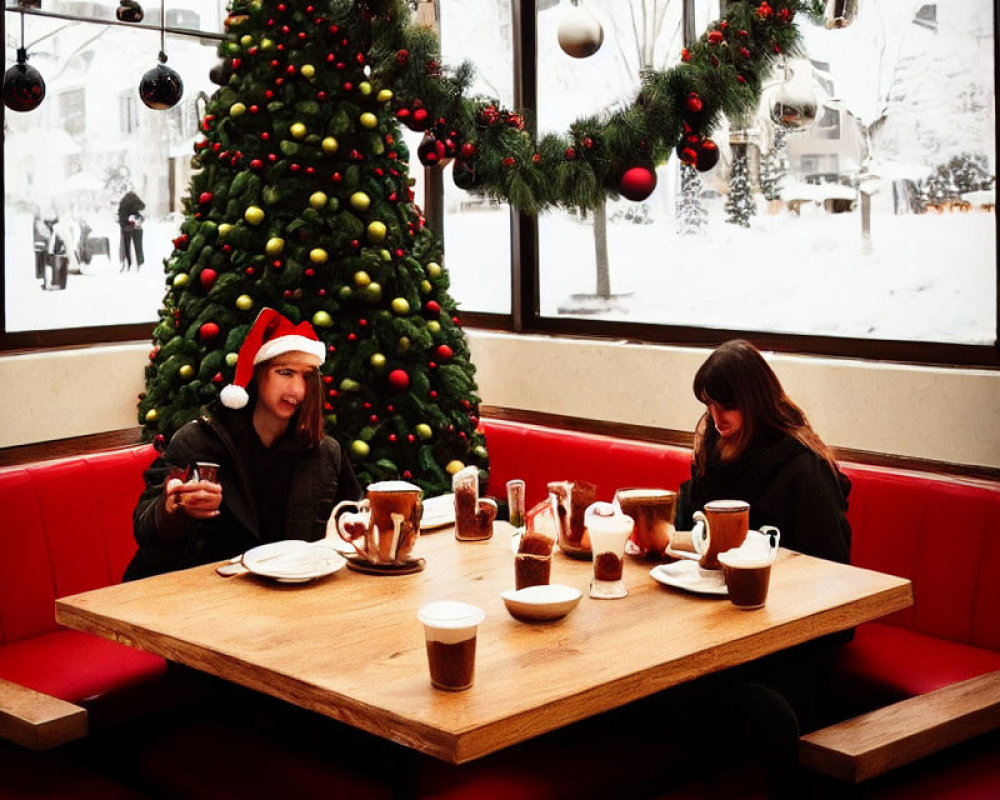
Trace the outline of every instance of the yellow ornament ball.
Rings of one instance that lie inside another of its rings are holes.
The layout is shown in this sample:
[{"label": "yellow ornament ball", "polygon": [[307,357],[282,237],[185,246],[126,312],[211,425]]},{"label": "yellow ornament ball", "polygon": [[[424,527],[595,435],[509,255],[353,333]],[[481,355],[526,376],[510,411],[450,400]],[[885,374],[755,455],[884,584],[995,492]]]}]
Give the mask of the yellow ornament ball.
[{"label": "yellow ornament ball", "polygon": [[144,418],[146,423],[151,423],[156,421],[158,414],[156,408],[150,408],[146,413]]},{"label": "yellow ornament ball", "polygon": [[321,145],[324,152],[330,154],[337,152],[339,144],[336,138],[332,136],[327,136],[322,140]]},{"label": "yellow ornament ball", "polygon": [[316,70],[314,66],[310,64],[304,64],[300,69],[300,74],[304,77],[308,79],[312,79],[315,75]]},{"label": "yellow ornament ball", "polygon": [[382,103],[387,103],[392,99],[394,95],[392,91],[388,89],[383,89],[378,92],[377,96],[377,100]]},{"label": "yellow ornament ball", "polygon": [[428,330],[432,333],[436,333],[440,332],[441,328],[440,323],[435,320],[430,320],[427,324]]},{"label": "yellow ornament ball", "polygon": [[429,262],[426,266],[427,272],[430,277],[435,278],[439,277],[442,273],[442,269],[441,265],[435,262]]},{"label": "yellow ornament ball", "polygon": [[423,294],[429,294],[432,292],[433,288],[432,284],[429,281],[425,280],[420,283],[420,289]]},{"label": "yellow ornament ball", "polygon": [[371,282],[370,274],[363,270],[359,270],[354,274],[353,279],[356,286],[361,287],[368,286]]},{"label": "yellow ornament ball", "polygon": [[309,199],[309,203],[311,207],[318,210],[324,208],[328,201],[328,197],[323,191],[317,191],[312,194]]},{"label": "yellow ornament ball", "polygon": [[178,288],[182,288],[189,284],[190,276],[186,273],[180,273],[174,276],[172,283],[173,287]]},{"label": "yellow ornament ball", "polygon": [[381,300],[382,296],[382,288],[380,284],[373,281],[363,289],[365,299],[371,302],[377,302]]},{"label": "yellow ornament ball", "polygon": [[301,139],[305,137],[307,133],[306,125],[300,122],[291,124],[290,128],[290,132],[293,137],[297,139]]},{"label": "yellow ornament ball", "polygon": [[432,428],[427,423],[420,423],[415,426],[415,430],[417,434],[421,439],[428,440],[432,438],[433,432]]},{"label": "yellow ornament ball", "polygon": [[451,461],[446,465],[445,469],[449,474],[453,475],[465,468],[465,464],[461,461],[456,459]]},{"label": "yellow ornament ball", "polygon": [[252,45],[254,40],[252,36],[248,34],[244,34],[240,39],[240,43],[245,47],[249,47]]},{"label": "yellow ornament ball", "polygon": [[401,336],[398,341],[397,345],[399,352],[404,353],[410,349],[411,345],[411,341],[409,337],[405,336]]},{"label": "yellow ornament ball", "polygon": [[265,253],[269,256],[274,257],[280,255],[283,251],[284,245],[285,243],[283,239],[279,237],[273,237],[269,239],[265,245]]},{"label": "yellow ornament ball", "polygon": [[329,259],[327,251],[321,248],[315,248],[310,251],[309,256],[311,262],[317,264],[325,264]]},{"label": "yellow ornament ball", "polygon": [[180,367],[178,373],[181,379],[185,381],[191,380],[195,375],[195,370],[193,366],[189,364],[185,364]]},{"label": "yellow ornament ball", "polygon": [[359,121],[362,126],[368,129],[373,129],[377,127],[378,123],[378,119],[376,115],[370,112],[365,112],[360,115]]},{"label": "yellow ornament ball", "polygon": [[373,243],[377,244],[383,242],[387,234],[387,229],[385,224],[379,221],[372,221],[367,228],[367,238]]},{"label": "yellow ornament ball", "polygon": [[312,318],[312,324],[319,327],[325,328],[330,327],[333,323],[332,318],[328,312],[320,310],[315,312]]},{"label": "yellow ornament ball", "polygon": [[230,107],[229,112],[230,116],[235,117],[243,115],[247,109],[245,104],[241,102],[234,102]]},{"label": "yellow ornament ball", "polygon": [[227,366],[231,367],[235,367],[238,362],[238,352],[228,352],[225,357],[225,362]]},{"label": "yellow ornament ball", "polygon": [[370,82],[366,81],[359,82],[358,89],[362,95],[366,96],[370,95],[372,91],[372,87]]},{"label": "yellow ornament ball", "polygon": [[259,46],[261,50],[268,50],[272,49],[275,45],[274,41],[270,39],[265,37],[260,42]]},{"label": "yellow ornament ball", "polygon": [[370,363],[373,368],[380,370],[384,368],[386,364],[386,358],[383,354],[379,353],[374,353],[370,358]]},{"label": "yellow ornament ball", "polygon": [[350,448],[351,455],[359,459],[366,458],[370,452],[370,448],[367,443],[359,439],[351,441]]},{"label": "yellow ornament ball", "polygon": [[265,214],[263,210],[256,206],[249,206],[244,213],[244,218],[250,225],[258,225],[263,221]]},{"label": "yellow ornament ball", "polygon": [[350,204],[355,210],[364,211],[368,209],[370,205],[370,197],[364,192],[359,191],[353,193],[350,198]]},{"label": "yellow ornament ball", "polygon": [[250,295],[244,294],[238,297],[235,302],[237,308],[242,311],[247,311],[253,308],[254,303],[252,298]]},{"label": "yellow ornament ball", "polygon": [[234,227],[231,223],[221,223],[218,227],[218,233],[219,237],[225,237]]},{"label": "yellow ornament ball", "polygon": [[392,311],[398,315],[404,315],[408,313],[410,309],[410,305],[406,299],[401,297],[397,297],[392,300],[391,305]]}]

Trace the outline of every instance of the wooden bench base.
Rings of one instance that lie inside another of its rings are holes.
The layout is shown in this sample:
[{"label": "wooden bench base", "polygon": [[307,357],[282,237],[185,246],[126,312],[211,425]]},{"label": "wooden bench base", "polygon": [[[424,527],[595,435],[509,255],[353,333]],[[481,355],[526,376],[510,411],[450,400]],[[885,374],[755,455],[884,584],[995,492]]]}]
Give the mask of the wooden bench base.
[{"label": "wooden bench base", "polygon": [[799,753],[800,763],[808,768],[847,782],[858,783],[956,744],[1000,727],[1000,672],[992,672],[899,702],[801,737]]},{"label": "wooden bench base", "polygon": [[79,706],[0,678],[0,737],[33,750],[44,750],[87,735],[87,710]]}]

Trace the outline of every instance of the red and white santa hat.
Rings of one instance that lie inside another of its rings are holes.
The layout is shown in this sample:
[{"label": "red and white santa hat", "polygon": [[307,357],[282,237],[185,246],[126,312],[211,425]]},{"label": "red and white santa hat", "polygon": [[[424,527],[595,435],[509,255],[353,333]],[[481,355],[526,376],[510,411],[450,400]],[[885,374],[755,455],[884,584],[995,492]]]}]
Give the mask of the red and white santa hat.
[{"label": "red and white santa hat", "polygon": [[223,388],[219,396],[224,406],[233,409],[240,409],[247,405],[249,398],[246,388],[252,379],[255,365],[289,352],[300,351],[317,357],[321,365],[325,359],[326,347],[318,338],[312,326],[306,320],[296,325],[274,309],[264,307],[259,314],[239,350],[235,376],[233,383]]}]

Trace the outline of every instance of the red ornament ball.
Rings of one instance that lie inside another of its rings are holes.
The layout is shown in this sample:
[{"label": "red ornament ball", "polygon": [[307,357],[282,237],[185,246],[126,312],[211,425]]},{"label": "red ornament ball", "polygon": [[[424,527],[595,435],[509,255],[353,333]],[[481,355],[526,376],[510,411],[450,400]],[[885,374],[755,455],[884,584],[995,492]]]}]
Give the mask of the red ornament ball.
[{"label": "red ornament ball", "polygon": [[211,342],[217,338],[221,332],[219,325],[213,322],[206,322],[199,328],[199,338],[206,344]]},{"label": "red ornament ball", "polygon": [[397,391],[405,391],[409,388],[410,379],[408,374],[405,370],[397,369],[390,372],[388,376],[388,381],[391,387]]},{"label": "red ornament ball", "polygon": [[214,283],[217,277],[217,273],[214,269],[206,268],[199,273],[199,279],[204,289],[209,290]]},{"label": "red ornament ball", "polygon": [[203,205],[210,204],[213,200],[214,194],[211,192],[206,191],[201,193],[199,197],[199,202]]},{"label": "red ornament ball", "polygon": [[437,357],[443,361],[452,358],[453,354],[453,350],[450,346],[442,344],[436,350]]},{"label": "red ornament ball", "polygon": [[701,97],[694,91],[688,93],[685,100],[685,104],[688,111],[696,114],[702,111],[704,105]]},{"label": "red ornament ball", "polygon": [[637,166],[626,170],[620,181],[619,188],[621,194],[628,199],[637,202],[645,200],[655,189],[657,181],[655,171],[644,166]]}]

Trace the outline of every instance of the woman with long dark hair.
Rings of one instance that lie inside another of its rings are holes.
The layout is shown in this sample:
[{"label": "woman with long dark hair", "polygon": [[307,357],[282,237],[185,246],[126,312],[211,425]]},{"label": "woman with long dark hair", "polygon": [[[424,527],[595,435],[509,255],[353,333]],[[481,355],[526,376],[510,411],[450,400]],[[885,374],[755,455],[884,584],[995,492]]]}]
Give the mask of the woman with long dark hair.
[{"label": "woman with long dark hair", "polygon": [[807,554],[842,562],[849,561],[851,535],[846,513],[850,482],[840,471],[832,452],[814,431],[802,410],[788,397],[770,366],[751,342],[736,340],[720,345],[698,369],[693,382],[694,395],[707,407],[696,427],[691,479],[681,486],[677,524],[679,529],[691,528],[693,512],[711,500],[737,499],[749,502],[751,529],[770,524],[780,528],[782,546]]},{"label": "woman with long dark hair", "polygon": [[[227,559],[259,544],[286,539],[317,540],[325,536],[326,524],[336,501],[359,498],[361,492],[348,459],[336,441],[324,433],[320,368],[326,350],[307,321],[295,325],[273,309],[262,310],[239,351],[234,382],[221,391],[221,401],[204,417],[186,424],[174,434],[162,456],[155,461],[145,475],[146,487],[133,514],[134,532],[139,548],[125,574],[126,580]],[[177,476],[199,461],[218,464],[217,480],[185,480]]]}]

